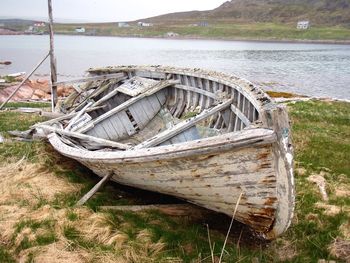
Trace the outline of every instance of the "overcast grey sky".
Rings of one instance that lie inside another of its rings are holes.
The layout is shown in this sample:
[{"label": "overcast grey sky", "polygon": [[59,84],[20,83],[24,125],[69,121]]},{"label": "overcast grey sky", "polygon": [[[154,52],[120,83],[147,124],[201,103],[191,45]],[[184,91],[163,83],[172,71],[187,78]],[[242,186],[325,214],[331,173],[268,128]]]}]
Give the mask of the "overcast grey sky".
[{"label": "overcast grey sky", "polygon": [[[103,22],[126,21],[141,19],[162,14],[182,11],[201,10],[207,10],[215,8],[222,4],[226,0],[149,0],[62,0],[52,0],[54,17],[58,21],[82,21]],[[47,0],[0,0],[0,18],[18,18],[45,19],[47,16]]]}]

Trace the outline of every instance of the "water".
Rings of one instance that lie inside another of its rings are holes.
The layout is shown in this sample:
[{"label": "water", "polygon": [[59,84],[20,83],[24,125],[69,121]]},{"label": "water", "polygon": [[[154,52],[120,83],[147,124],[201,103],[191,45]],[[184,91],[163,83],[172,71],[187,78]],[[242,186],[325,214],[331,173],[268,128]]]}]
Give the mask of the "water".
[{"label": "water", "polygon": [[[297,43],[275,43],[232,41],[198,40],[152,39],[134,38],[69,36],[55,35],[55,48],[59,80],[82,76],[88,67],[101,67],[110,65],[133,64],[160,64],[177,66],[206,68],[235,74],[261,85],[266,89],[284,91],[314,96],[350,99],[350,45],[309,44]],[[29,72],[46,54],[49,48],[49,41],[48,36],[0,36],[0,60],[12,60],[12,66],[0,66],[0,75],[22,71]],[[47,61],[38,71],[39,75],[49,74],[49,65]]]}]

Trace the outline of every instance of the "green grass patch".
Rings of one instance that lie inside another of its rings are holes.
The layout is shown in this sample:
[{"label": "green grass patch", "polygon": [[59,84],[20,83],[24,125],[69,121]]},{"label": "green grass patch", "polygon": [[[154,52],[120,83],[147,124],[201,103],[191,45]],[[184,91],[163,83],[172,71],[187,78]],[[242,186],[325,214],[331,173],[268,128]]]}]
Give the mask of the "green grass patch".
[{"label": "green grass patch", "polygon": [[350,152],[350,108],[348,103],[336,102],[326,102],[312,101],[310,102],[299,102],[290,106],[293,132],[293,137],[295,148],[295,159],[304,166],[319,172],[323,168],[329,168],[333,173],[350,175],[350,164],[349,160]]},{"label": "green grass patch", "polygon": [[12,256],[7,249],[8,248],[5,248],[1,243],[0,245],[0,262],[5,263],[12,263],[16,262]]},{"label": "green grass patch", "polygon": [[[151,27],[139,27],[135,25],[125,28],[119,28],[113,23],[81,25],[85,27],[88,35],[93,31],[93,35],[144,37],[164,37],[167,32],[175,32],[181,37],[231,39],[264,40],[326,40],[330,41],[337,40],[350,40],[350,29],[346,27],[338,26],[329,27],[325,26],[313,26],[307,30],[300,30],[296,29],[296,24],[292,23],[275,23],[271,22],[265,23],[239,23],[231,21],[209,21],[208,26],[194,26],[198,21],[195,20],[191,21],[182,21],[174,22],[156,23]],[[76,34],[74,30],[77,25],[71,24],[59,24],[55,26],[55,32],[65,34]]]},{"label": "green grass patch", "polygon": [[9,102],[6,104],[6,108],[51,108],[51,103],[47,102]]}]

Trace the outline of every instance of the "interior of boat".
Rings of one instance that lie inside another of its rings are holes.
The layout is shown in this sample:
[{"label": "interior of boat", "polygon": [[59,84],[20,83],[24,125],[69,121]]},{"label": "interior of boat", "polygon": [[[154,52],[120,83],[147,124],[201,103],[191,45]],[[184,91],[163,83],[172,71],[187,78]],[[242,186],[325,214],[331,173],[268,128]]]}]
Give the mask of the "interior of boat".
[{"label": "interior of boat", "polygon": [[122,70],[107,74],[102,70],[91,70],[90,73],[92,77],[82,85],[75,86],[75,91],[61,103],[60,108],[69,118],[64,118],[55,124],[56,129],[65,143],[75,147],[80,147],[90,150],[97,150],[109,148],[116,148],[120,150],[145,148],[180,143],[237,131],[248,128],[259,119],[259,110],[256,101],[248,96],[241,86],[198,74],[179,73],[133,70]]}]

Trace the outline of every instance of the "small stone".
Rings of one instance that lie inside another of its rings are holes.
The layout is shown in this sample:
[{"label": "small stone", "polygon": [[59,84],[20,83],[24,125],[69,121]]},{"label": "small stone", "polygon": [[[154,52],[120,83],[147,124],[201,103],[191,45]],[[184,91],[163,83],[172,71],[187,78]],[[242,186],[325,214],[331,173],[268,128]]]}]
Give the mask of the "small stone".
[{"label": "small stone", "polygon": [[301,167],[299,168],[297,168],[295,169],[296,173],[300,176],[304,176],[306,174],[307,170],[305,168]]}]

